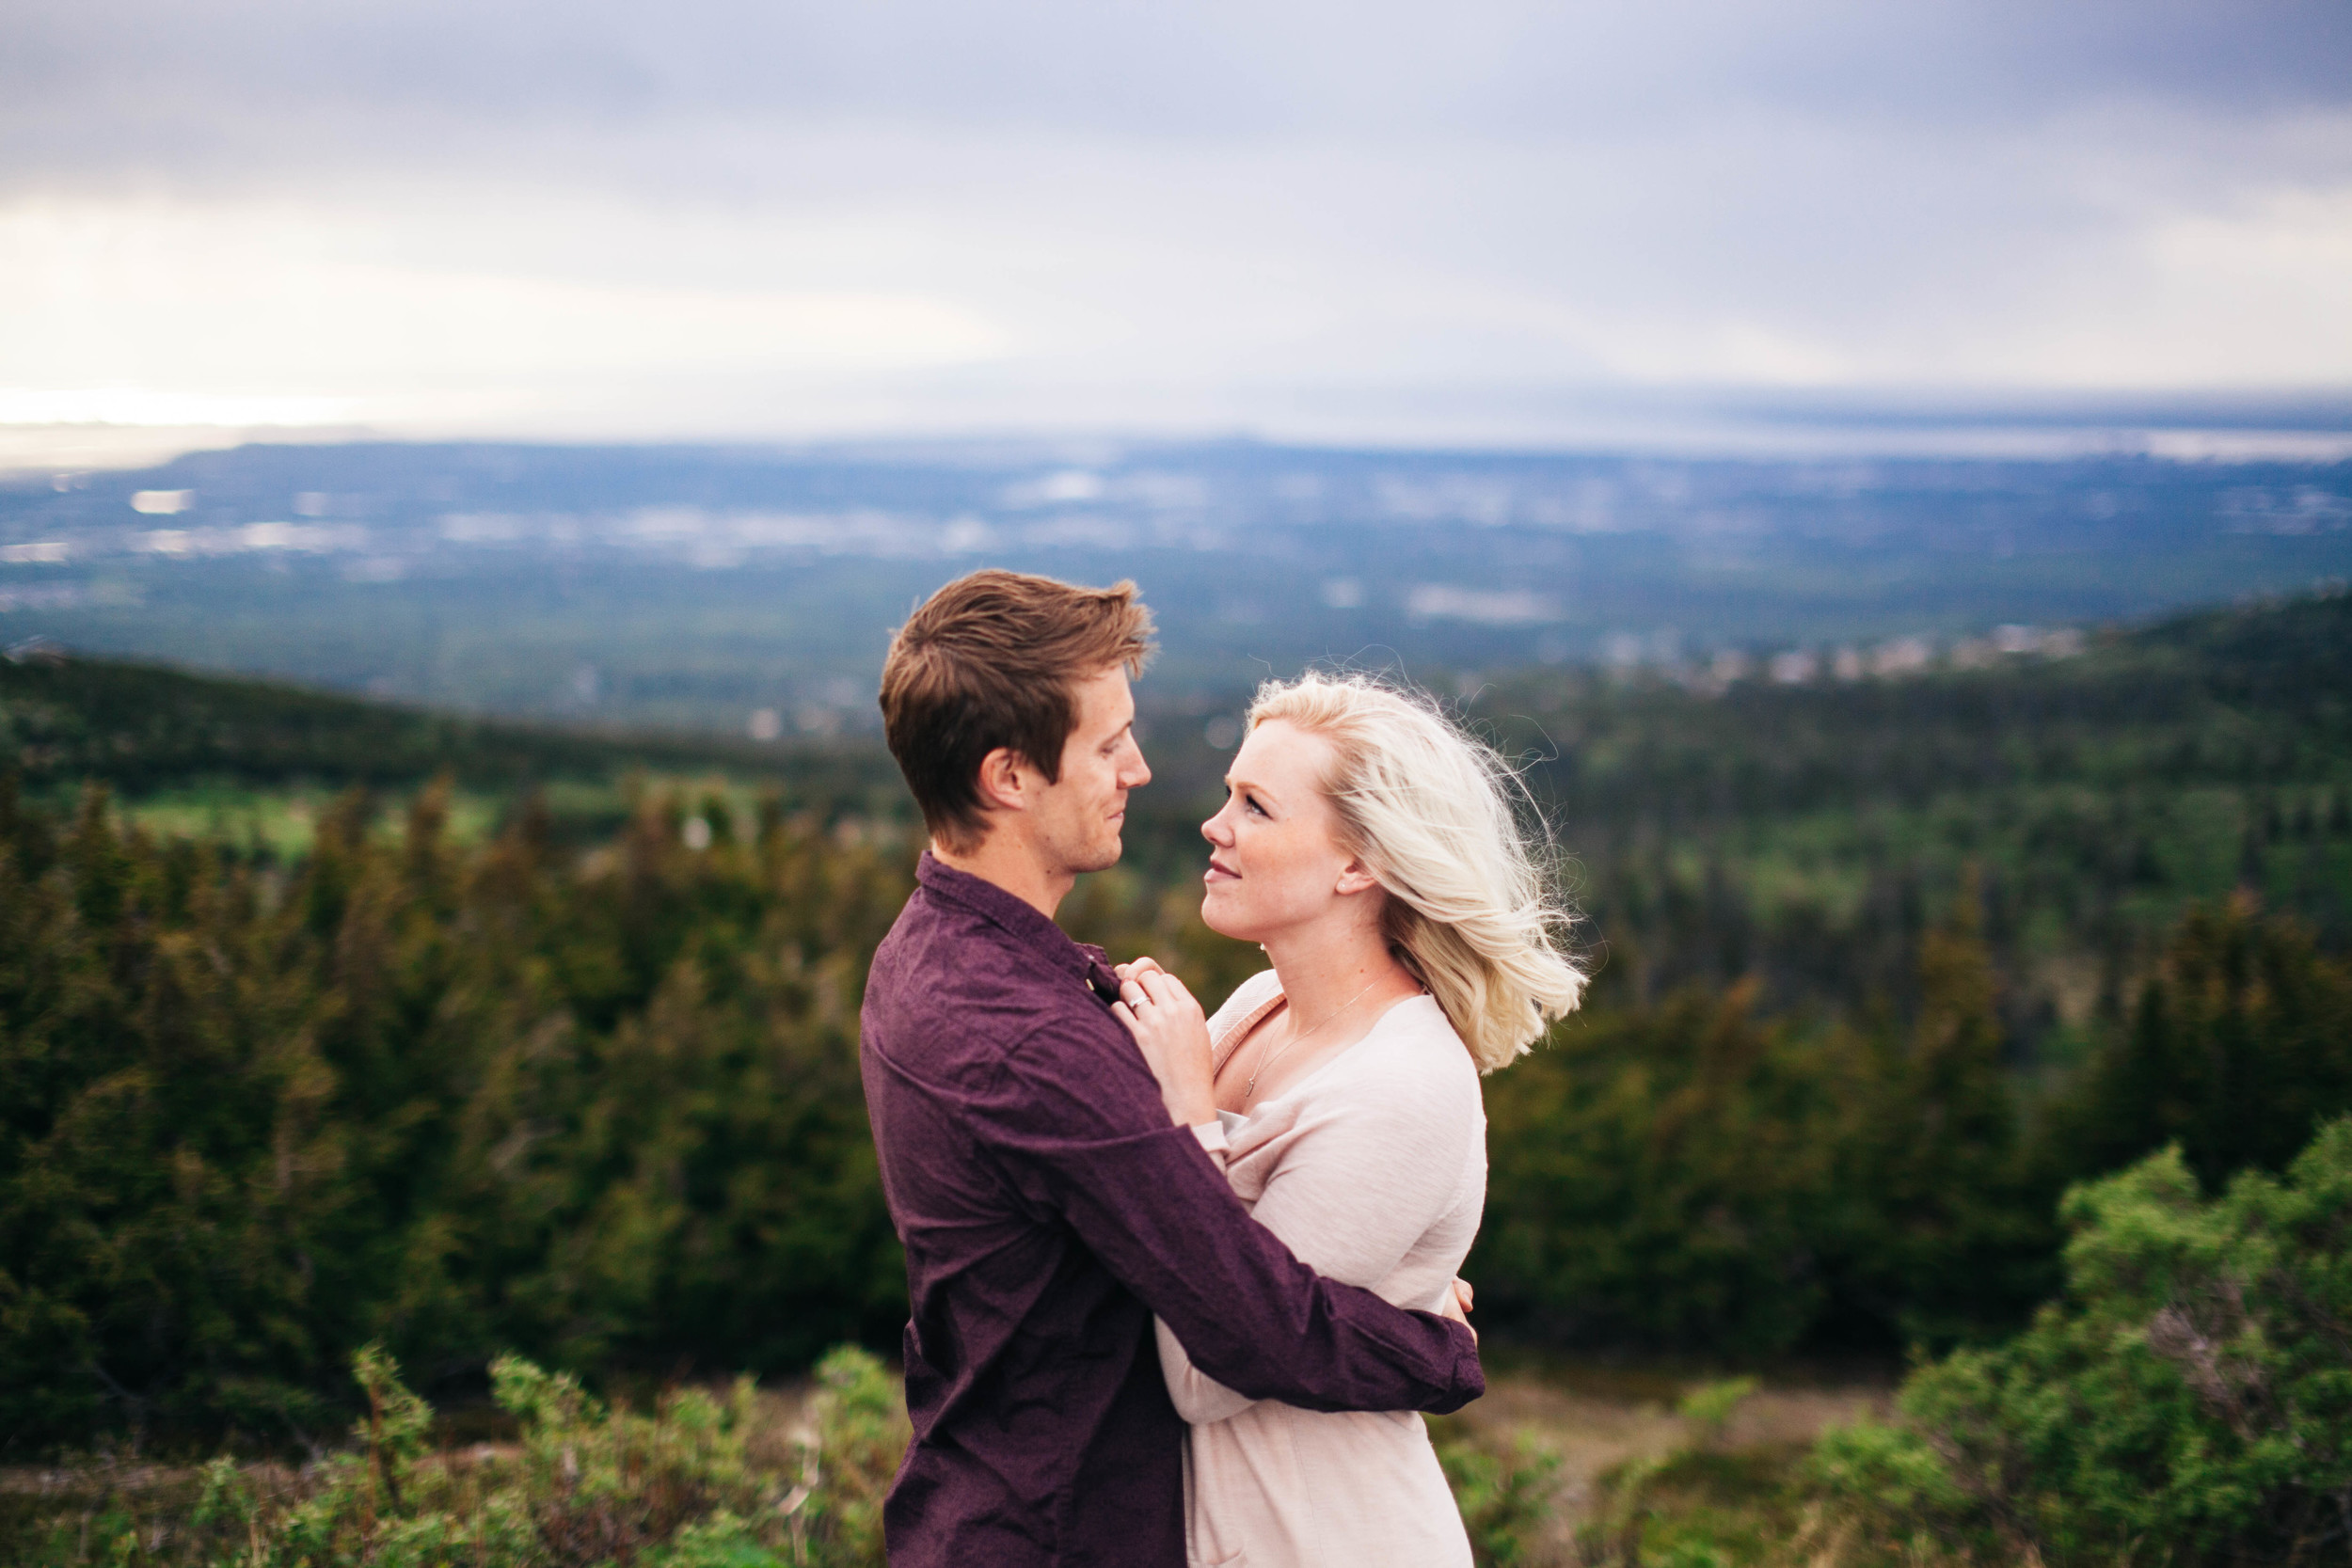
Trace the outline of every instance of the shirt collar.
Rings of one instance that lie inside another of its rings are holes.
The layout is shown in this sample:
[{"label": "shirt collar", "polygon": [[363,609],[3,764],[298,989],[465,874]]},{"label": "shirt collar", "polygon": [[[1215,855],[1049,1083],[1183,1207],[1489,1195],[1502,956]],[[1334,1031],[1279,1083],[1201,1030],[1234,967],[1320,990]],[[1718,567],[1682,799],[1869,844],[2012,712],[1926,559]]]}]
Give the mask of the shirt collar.
[{"label": "shirt collar", "polygon": [[929,893],[960,903],[987,918],[1024,945],[1087,984],[1105,1003],[1118,999],[1119,984],[1103,948],[1076,942],[1037,909],[997,884],[943,863],[927,848],[921,853],[916,870],[917,882]]}]

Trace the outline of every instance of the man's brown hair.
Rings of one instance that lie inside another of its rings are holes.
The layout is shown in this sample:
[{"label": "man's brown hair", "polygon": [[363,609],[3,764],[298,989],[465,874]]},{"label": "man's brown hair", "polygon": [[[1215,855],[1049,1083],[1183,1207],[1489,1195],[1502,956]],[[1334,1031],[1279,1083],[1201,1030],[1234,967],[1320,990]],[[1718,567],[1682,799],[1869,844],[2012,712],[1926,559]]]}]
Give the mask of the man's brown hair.
[{"label": "man's brown hair", "polygon": [[958,579],[933,594],[895,634],[883,666],[880,696],[888,744],[933,836],[951,852],[969,853],[986,834],[986,819],[977,788],[977,768],[989,752],[1003,746],[1057,783],[1062,752],[1076,721],[1073,687],[1119,664],[1136,677],[1152,652],[1151,617],[1131,580],[1104,589],[1081,588],[1039,576],[986,568]]}]

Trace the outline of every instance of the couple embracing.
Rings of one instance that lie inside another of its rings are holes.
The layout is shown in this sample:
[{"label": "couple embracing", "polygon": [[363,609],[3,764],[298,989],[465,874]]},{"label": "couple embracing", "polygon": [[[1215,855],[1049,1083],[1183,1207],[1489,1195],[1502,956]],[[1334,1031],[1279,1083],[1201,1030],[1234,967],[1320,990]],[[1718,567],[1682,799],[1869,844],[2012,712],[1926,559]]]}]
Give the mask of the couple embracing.
[{"label": "couple embracing", "polygon": [[1486,1169],[1479,1073],[1506,1064],[1579,999],[1583,976],[1560,945],[1565,924],[1516,825],[1501,760],[1423,702],[1369,680],[1311,675],[1261,689],[1207,837],[1204,922],[1217,933],[1262,945],[1272,963],[1210,1015],[1148,956],[1118,965],[1063,934],[1051,918],[1077,875],[1118,861],[1127,792],[1149,782],[1128,686],[1151,652],[1151,622],[1131,583],[1102,591],[992,570],[950,583],[917,610],[892,641],[880,693],[889,742],[930,830],[914,893],[874,959],[862,1013],[861,1066],[886,1196],[906,1252],[912,1312],[903,1348],[913,1442],[885,1505],[889,1556],[897,1568],[1458,1567],[1471,1560],[1465,1532],[1418,1413],[1457,1410],[1485,1390],[1457,1271],[1480,1223]]}]

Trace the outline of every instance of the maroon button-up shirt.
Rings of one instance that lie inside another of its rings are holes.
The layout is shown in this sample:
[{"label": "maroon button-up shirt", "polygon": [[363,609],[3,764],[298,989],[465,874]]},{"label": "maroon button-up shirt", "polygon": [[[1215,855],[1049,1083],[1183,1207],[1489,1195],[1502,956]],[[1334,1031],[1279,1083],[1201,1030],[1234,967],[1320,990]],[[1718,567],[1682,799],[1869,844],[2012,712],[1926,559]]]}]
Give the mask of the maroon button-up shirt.
[{"label": "maroon button-up shirt", "polygon": [[1249,1216],[1191,1132],[1172,1125],[1142,1056],[1107,1007],[1116,985],[1100,950],[1080,945],[1015,895],[923,855],[916,890],[875,957],[862,1011],[861,1066],[887,1200],[906,1250],[913,1313],[903,1346],[914,1440],[884,1508],[894,1568],[1184,1568],[1181,1423],[1166,1394],[1150,1320],[1167,1321],[1201,1370],[1238,1392],[1315,1409],[1454,1411],[1485,1391],[1472,1339],[1462,1326],[1317,1276]]}]

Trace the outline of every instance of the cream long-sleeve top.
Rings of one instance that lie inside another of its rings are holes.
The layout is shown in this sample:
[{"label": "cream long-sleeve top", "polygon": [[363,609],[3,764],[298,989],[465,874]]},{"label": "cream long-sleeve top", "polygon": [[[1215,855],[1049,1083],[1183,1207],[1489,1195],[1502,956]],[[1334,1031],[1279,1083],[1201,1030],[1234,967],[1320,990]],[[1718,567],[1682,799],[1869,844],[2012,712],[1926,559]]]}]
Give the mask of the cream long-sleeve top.
[{"label": "cream long-sleeve top", "polygon": [[[1436,1002],[1425,994],[1392,1005],[1365,1036],[1244,1117],[1221,1113],[1221,1127],[1201,1137],[1253,1215],[1320,1275],[1371,1290],[1400,1307],[1441,1311],[1481,1220],[1486,1183],[1485,1122],[1479,1076],[1465,1046]],[[1241,1396],[1198,1371],[1164,1322],[1156,1326],[1163,1370],[1176,1408],[1188,1423],[1185,1466],[1188,1562],[1205,1568],[1462,1568],[1472,1560],[1463,1525],[1421,1418],[1416,1412],[1322,1413]],[[1269,970],[1243,984],[1210,1021],[1210,1037],[1219,1052],[1283,1002],[1278,977]]]}]

